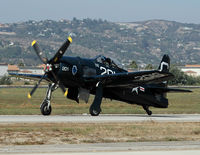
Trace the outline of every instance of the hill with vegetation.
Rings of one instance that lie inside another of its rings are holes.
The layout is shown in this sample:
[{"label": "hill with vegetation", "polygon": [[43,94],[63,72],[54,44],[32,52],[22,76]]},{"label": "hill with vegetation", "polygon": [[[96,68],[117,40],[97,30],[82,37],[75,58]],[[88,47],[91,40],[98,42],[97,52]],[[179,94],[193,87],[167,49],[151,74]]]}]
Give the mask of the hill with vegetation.
[{"label": "hill with vegetation", "polygon": [[0,62],[3,63],[18,64],[23,63],[27,65],[36,65],[41,63],[32,49],[31,42],[36,39],[48,57],[52,57],[56,51],[61,45],[68,35],[72,35],[73,42],[65,55],[75,56],[92,57],[101,54],[111,57],[125,65],[129,64],[134,60],[137,64],[145,66],[147,64],[159,65],[158,64],[165,53],[169,55],[173,64],[193,64],[200,63],[200,25],[196,24],[192,24],[180,23],[172,21],[154,20],[140,22],[124,23],[114,23],[99,19],[99,20],[86,19],[80,20],[75,18],[72,20],[66,20],[54,21],[50,20],[38,21],[30,21],[18,23],[0,24]]}]

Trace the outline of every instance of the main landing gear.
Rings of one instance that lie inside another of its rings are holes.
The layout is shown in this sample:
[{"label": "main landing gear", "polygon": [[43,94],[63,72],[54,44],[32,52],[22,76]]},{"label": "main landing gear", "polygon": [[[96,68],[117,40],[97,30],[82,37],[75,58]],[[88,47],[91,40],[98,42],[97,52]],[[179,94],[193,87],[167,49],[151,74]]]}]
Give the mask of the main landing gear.
[{"label": "main landing gear", "polygon": [[149,106],[143,106],[143,108],[149,116],[152,115],[152,111],[149,110]]},{"label": "main landing gear", "polygon": [[53,82],[52,84],[49,84],[46,94],[46,97],[42,103],[40,107],[41,113],[44,115],[50,115],[52,110],[50,102],[52,93],[56,88],[56,86]]},{"label": "main landing gear", "polygon": [[89,111],[92,116],[98,116],[99,115],[101,111],[101,106],[100,108],[101,105],[103,93],[103,88],[101,83],[100,82],[98,83],[97,84],[96,94],[93,102],[90,107]]}]

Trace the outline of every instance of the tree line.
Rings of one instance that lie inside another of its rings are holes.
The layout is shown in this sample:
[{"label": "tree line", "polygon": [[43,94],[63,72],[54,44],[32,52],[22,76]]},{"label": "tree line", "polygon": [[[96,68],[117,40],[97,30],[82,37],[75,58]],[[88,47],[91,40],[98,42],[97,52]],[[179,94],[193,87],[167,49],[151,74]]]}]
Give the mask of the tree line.
[{"label": "tree line", "polygon": [[190,76],[186,74],[177,67],[175,66],[171,66],[170,71],[173,75],[174,73],[175,78],[169,81],[169,85],[200,85],[200,76],[195,77],[191,76]]}]

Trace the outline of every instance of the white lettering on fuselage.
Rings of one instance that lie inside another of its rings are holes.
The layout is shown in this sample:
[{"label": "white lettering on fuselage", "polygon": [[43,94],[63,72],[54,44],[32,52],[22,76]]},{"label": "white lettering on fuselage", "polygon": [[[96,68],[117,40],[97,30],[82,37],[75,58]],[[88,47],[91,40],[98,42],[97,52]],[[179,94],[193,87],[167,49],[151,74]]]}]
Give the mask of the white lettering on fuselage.
[{"label": "white lettering on fuselage", "polygon": [[104,71],[100,74],[102,75],[107,74],[115,74],[115,71],[113,71],[110,69],[106,69],[106,68],[101,66],[100,69],[100,70]]},{"label": "white lettering on fuselage", "polygon": [[62,66],[62,71],[66,71],[64,72],[69,71],[69,67],[65,66]]}]

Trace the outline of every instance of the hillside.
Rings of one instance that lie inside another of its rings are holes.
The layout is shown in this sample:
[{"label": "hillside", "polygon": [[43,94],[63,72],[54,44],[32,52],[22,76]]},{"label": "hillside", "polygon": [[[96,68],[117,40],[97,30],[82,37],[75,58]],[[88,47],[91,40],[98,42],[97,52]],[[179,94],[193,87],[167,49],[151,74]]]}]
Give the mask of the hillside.
[{"label": "hillside", "polygon": [[125,64],[127,64],[134,60],[140,65],[149,64],[153,64],[157,65],[160,61],[162,55],[166,53],[170,55],[172,63],[181,64],[191,64],[200,63],[200,25],[196,24],[187,24],[170,21],[158,20],[154,20],[141,22],[125,23],[113,23],[99,19],[99,20],[86,19],[80,20],[74,18],[72,21],[66,20],[54,21],[50,20],[40,21],[29,21],[20,23],[4,24],[0,24],[0,62],[15,64],[24,63],[28,65],[34,65],[41,63],[31,48],[31,44],[32,40],[37,39],[42,49],[44,49],[49,58],[56,52],[56,51],[70,33],[74,41],[65,55],[76,56],[93,57],[99,54],[103,54],[111,57]]}]

